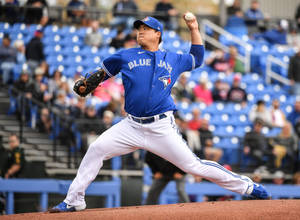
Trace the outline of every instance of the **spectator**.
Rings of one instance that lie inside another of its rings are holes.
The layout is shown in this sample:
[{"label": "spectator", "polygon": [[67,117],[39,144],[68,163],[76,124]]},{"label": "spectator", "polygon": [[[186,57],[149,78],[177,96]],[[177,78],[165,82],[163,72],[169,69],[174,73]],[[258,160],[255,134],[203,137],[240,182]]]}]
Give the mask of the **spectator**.
[{"label": "spectator", "polygon": [[62,81],[62,74],[59,70],[55,70],[51,78],[49,79],[48,84],[49,93],[53,95],[54,99],[56,96],[56,94],[60,87],[61,87]]},{"label": "spectator", "polygon": [[201,147],[200,139],[198,129],[200,129],[202,120],[201,117],[201,113],[199,109],[198,108],[194,108],[192,111],[192,118],[189,122],[188,120],[188,128],[186,135],[187,133],[187,139],[189,147],[191,148],[193,152],[198,151],[200,151]]},{"label": "spectator", "polygon": [[102,45],[102,36],[99,32],[99,22],[97,20],[93,20],[90,25],[91,29],[91,32],[86,34],[85,39],[85,44],[86,44],[93,47],[101,47]]},{"label": "spectator", "polygon": [[187,135],[188,125],[187,121],[186,121],[181,117],[180,116],[177,111],[175,114],[175,122],[178,127],[178,129],[184,140],[187,141]]},{"label": "spectator", "polygon": [[278,99],[274,99],[272,102],[271,112],[272,122],[272,126],[275,127],[283,127],[286,122],[286,117],[284,113],[280,108],[280,103]]},{"label": "spectator", "polygon": [[249,113],[249,119],[252,123],[253,122],[257,119],[261,119],[263,122],[265,126],[272,127],[272,116],[269,110],[266,108],[265,103],[263,100],[258,100],[260,101],[257,101],[256,105],[252,107],[252,108]]},{"label": "spectator", "polygon": [[252,0],[250,8],[245,12],[245,17],[246,23],[248,27],[249,34],[250,34],[254,33],[258,31],[259,21],[263,21],[264,17],[263,13],[262,12],[259,8],[259,2],[256,0]]},{"label": "spectator", "polygon": [[113,41],[111,41],[109,46],[112,47],[114,47],[116,49],[122,48],[124,45],[124,41],[125,37],[124,30],[123,28],[119,27],[117,31],[117,35],[111,40]]},{"label": "spectator", "polygon": [[18,0],[5,0],[4,3],[3,12],[4,20],[10,23],[16,23],[18,21],[19,15],[19,4]]},{"label": "spectator", "polygon": [[243,16],[243,12],[241,10],[237,10],[234,14],[228,17],[227,22],[224,28],[230,33],[237,36],[237,37],[241,37],[248,34],[248,30]]},{"label": "spectator", "polygon": [[267,41],[269,43],[273,45],[276,44],[286,45],[287,43],[288,25],[288,21],[286,20],[280,20],[276,27],[270,30],[268,30],[262,33],[257,33],[253,34],[253,37],[256,39],[263,39]]},{"label": "spectator", "polygon": [[177,11],[170,2],[169,0],[160,0],[156,5],[154,10],[155,14],[158,14],[154,17],[161,21],[164,27],[168,30],[177,30],[178,26],[176,15],[177,17],[178,13]]},{"label": "spectator", "polygon": [[[264,166],[266,163],[263,157],[269,155],[267,141],[265,137],[261,132],[262,129],[264,125],[264,122],[260,119],[255,119],[252,131],[246,133],[244,137],[244,143],[243,152],[245,156],[249,156],[251,160],[251,164],[250,165],[251,167],[255,167]],[[273,160],[270,160],[268,164],[267,164],[269,168],[274,168],[269,164],[272,164]]]},{"label": "spectator", "polygon": [[100,128],[102,132],[101,133],[108,129],[109,128],[113,125],[114,113],[112,111],[106,110],[105,112],[104,110],[102,121],[101,127],[97,128],[95,125],[95,130],[92,130],[90,132],[87,136],[87,146],[88,146],[99,136],[95,134],[96,130]]},{"label": "spectator", "polygon": [[207,88],[208,81],[207,78],[203,77],[201,77],[199,81],[200,83],[200,84],[194,87],[193,91],[197,102],[201,102],[206,104],[207,106],[212,104],[213,102],[212,95],[211,91]]},{"label": "spectator", "polygon": [[35,77],[33,91],[33,98],[34,98],[41,103],[50,101],[51,97],[52,98],[51,94],[48,93],[48,86],[46,82],[45,81],[44,75],[44,71],[41,67],[37,67],[35,73]]},{"label": "spectator", "polygon": [[105,130],[106,130],[112,126],[113,124],[114,113],[111,111],[108,110],[104,111],[102,120],[104,124]]},{"label": "spectator", "polygon": [[233,79],[233,83],[227,95],[227,101],[237,103],[243,104],[241,105],[244,106],[247,104],[247,94],[245,90],[240,87],[241,76],[238,74],[236,74]]},{"label": "spectator", "polygon": [[9,83],[10,82],[12,70],[14,66],[15,65],[17,52],[16,49],[11,46],[11,40],[8,34],[4,34],[4,36],[2,40],[2,44],[0,47],[0,69],[2,73],[2,83],[5,84]]},{"label": "spectator", "polygon": [[240,73],[245,73],[245,69],[244,64],[240,61],[242,60],[239,60],[237,56],[238,56],[238,51],[236,47],[234,46],[230,46],[229,51],[229,64],[231,71],[231,72]]},{"label": "spectator", "polygon": [[194,130],[194,131],[198,130],[201,126],[202,121],[203,119],[201,117],[201,112],[198,108],[194,108],[192,111],[192,119],[188,122],[188,126],[190,130]]},{"label": "spectator", "polygon": [[48,108],[42,108],[40,112],[40,117],[37,123],[37,128],[39,132],[48,134],[49,135],[51,134],[52,130],[52,124],[49,111]]},{"label": "spectator", "polygon": [[86,25],[86,22],[87,24],[85,17],[86,13],[85,8],[86,10],[86,4],[81,0],[72,0],[68,3],[67,7],[68,7],[67,15],[71,20],[72,24],[73,23],[79,24]]},{"label": "spectator", "polygon": [[257,183],[261,183],[262,181],[263,176],[261,175],[263,174],[260,169],[256,169],[253,173],[252,178],[253,181]]},{"label": "spectator", "polygon": [[241,10],[241,5],[240,0],[235,0],[232,5],[227,8],[227,15],[229,16],[234,15],[237,11],[241,11],[242,9]]},{"label": "spectator", "polygon": [[101,84],[101,88],[100,86],[96,88],[94,92],[94,96],[98,97],[101,101],[106,102],[108,102],[112,100],[112,98],[117,99],[115,100],[120,100],[123,93],[124,93],[124,89],[122,85],[116,82],[114,77],[111,77]]},{"label": "spectator", "polygon": [[204,147],[204,155],[206,160],[211,160],[216,162],[220,162],[219,161],[223,155],[223,151],[222,149],[213,147],[213,143],[212,139],[206,139]]},{"label": "spectator", "polygon": [[175,180],[176,184],[176,187],[180,203],[186,202],[190,201],[188,196],[185,191],[185,179],[184,177],[185,173],[181,170],[169,162],[150,152],[146,152],[145,161],[149,166],[152,172],[153,176],[153,181],[148,194],[146,201],[146,205],[152,205],[158,203],[158,199],[162,191],[170,181]]},{"label": "spectator", "polygon": [[[74,103],[72,102],[76,102],[74,93],[71,92],[74,90],[70,90],[70,89],[67,82],[64,80],[63,80],[60,86],[59,90],[60,90],[64,91],[66,95],[65,102],[67,107],[69,107]],[[64,76],[63,79],[65,79]]]},{"label": "spectator", "polygon": [[300,185],[300,172],[296,172],[293,177],[293,184],[298,185]]},{"label": "spectator", "polygon": [[201,125],[201,126],[198,130],[200,134],[200,138],[201,146],[205,146],[206,141],[209,139],[213,140],[213,134],[209,129],[209,121],[205,119],[203,119]]},{"label": "spectator", "polygon": [[298,27],[298,30],[300,30],[300,4],[299,4],[296,11],[295,16],[296,23]]},{"label": "spectator", "polygon": [[296,96],[300,96],[300,76],[299,72],[300,68],[300,45],[298,45],[298,51],[294,56],[290,58],[288,70],[288,77],[291,81],[291,85],[293,86],[293,92]]},{"label": "spectator", "polygon": [[123,112],[124,103],[124,99],[122,96],[121,98],[117,100],[118,99],[112,98],[110,101],[105,107],[99,109],[97,114],[102,118],[105,111],[108,110],[114,113],[114,117],[120,117],[127,116],[125,112],[125,116]]},{"label": "spectator", "polygon": [[80,72],[76,71],[72,79],[71,77],[67,78],[66,82],[67,82],[69,90],[72,91],[73,89],[73,87],[76,81],[82,77],[84,76],[81,76]]},{"label": "spectator", "polygon": [[3,177],[7,179],[7,178],[11,178],[18,177],[24,168],[25,164],[25,157],[23,149],[20,146],[19,139],[17,135],[13,133],[9,135],[9,149],[6,160],[6,165],[5,165],[3,173],[4,175]]},{"label": "spectator", "polygon": [[64,89],[60,89],[57,91],[57,95],[55,100],[54,101],[54,105],[59,108],[59,109],[63,111],[67,110],[69,106],[67,100],[66,95],[67,97],[66,91],[62,90]]},{"label": "spectator", "polygon": [[132,29],[133,23],[136,19],[136,14],[138,10],[138,8],[134,1],[135,0],[118,0],[113,7],[113,17],[114,17],[111,23],[111,27],[114,28],[116,28],[120,26],[127,29]]},{"label": "spectator", "polygon": [[85,98],[77,97],[77,101],[76,104],[71,106],[70,109],[70,113],[73,117],[77,119],[80,118],[84,118],[85,111],[86,105],[86,100]]},{"label": "spectator", "polygon": [[25,22],[26,24],[30,24],[37,23],[43,25],[41,26],[45,26],[48,22],[48,5],[46,0],[28,0],[26,4],[27,7],[25,13]]},{"label": "spectator", "polygon": [[221,79],[217,79],[214,84],[214,86],[212,92],[213,101],[227,101],[227,94],[229,90],[229,86],[225,81],[224,83]]},{"label": "spectator", "polygon": [[[22,111],[21,106],[23,104],[24,111],[26,119],[28,120],[30,117],[30,104],[33,92],[34,92],[34,85],[29,77],[29,75],[27,71],[25,70],[23,70],[18,80],[14,82],[13,87],[12,94],[16,97],[17,101],[17,107],[16,112],[18,119],[19,117],[20,120]],[[23,94],[26,99],[23,100],[23,103],[21,100]]]},{"label": "spectator", "polygon": [[275,157],[275,167],[278,168],[283,168],[282,164],[282,160],[286,157],[286,163],[284,167],[291,171],[293,170],[294,166],[295,157],[297,148],[297,142],[296,138],[293,134],[292,127],[291,123],[287,122],[283,127],[281,133],[270,141],[271,144],[273,148],[273,153]]},{"label": "spectator", "polygon": [[292,47],[297,48],[300,43],[300,33],[298,31],[296,26],[292,24],[289,31],[287,35],[287,43],[289,47]]},{"label": "spectator", "polygon": [[36,68],[42,64],[45,60],[44,50],[44,46],[42,42],[43,35],[43,31],[41,30],[37,30],[36,32],[35,30],[34,36],[26,46],[26,53],[25,53],[28,66],[29,66],[30,72],[33,75],[35,71]]},{"label": "spectator", "polygon": [[273,176],[273,183],[277,185],[281,185],[284,184],[285,179],[284,174],[281,170],[279,170],[275,172]]},{"label": "spectator", "polygon": [[[15,83],[14,81],[13,87],[22,93],[24,93],[26,98],[32,98],[33,88],[34,90],[33,85],[28,73],[26,70],[23,70],[19,78]],[[17,95],[17,93],[13,93],[16,95]]]},{"label": "spectator", "polygon": [[195,100],[195,96],[194,96],[192,88],[188,85],[187,77],[185,73],[181,74],[179,79],[175,84],[172,90],[173,95],[175,96],[175,100],[182,102],[186,102],[189,103]]},{"label": "spectator", "polygon": [[21,40],[16,40],[14,43],[14,47],[16,48],[17,52],[16,56],[16,60],[18,65],[22,65],[26,63],[25,48],[24,42]]},{"label": "spectator", "polygon": [[89,141],[90,140],[94,138],[96,134],[100,133],[100,134],[104,132],[106,129],[106,128],[103,122],[97,117],[97,113],[95,107],[93,106],[87,106],[85,110],[85,115],[83,120],[78,120],[78,122],[77,124],[82,136],[82,147],[81,149],[83,154],[87,149]]},{"label": "spectator", "polygon": [[292,124],[298,137],[300,137],[300,100],[298,97],[295,103],[293,111],[289,114],[287,118]]},{"label": "spectator", "polygon": [[230,66],[228,61],[225,56],[225,52],[224,51],[220,49],[216,49],[216,50],[212,52],[208,58],[207,57],[206,64],[208,65],[216,71],[220,72],[224,72],[228,74],[231,73],[230,70]]}]

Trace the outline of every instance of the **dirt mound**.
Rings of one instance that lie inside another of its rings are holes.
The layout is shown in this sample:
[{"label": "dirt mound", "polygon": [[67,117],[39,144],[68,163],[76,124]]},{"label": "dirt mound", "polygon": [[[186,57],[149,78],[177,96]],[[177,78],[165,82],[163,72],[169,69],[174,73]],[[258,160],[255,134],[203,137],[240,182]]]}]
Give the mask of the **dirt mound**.
[{"label": "dirt mound", "polygon": [[246,220],[253,219],[299,219],[300,217],[300,200],[250,200],[246,201],[235,201],[213,202],[191,203],[167,205],[142,206],[113,208],[89,209],[84,211],[68,213],[30,213],[5,216],[0,217],[0,219],[29,220],[44,219],[42,220],[58,219],[65,220],[69,219],[76,220],[81,219],[96,220],[103,219],[108,220],[112,219],[117,220],[139,220],[143,219],[152,220],[162,220],[193,219],[197,220],[202,219],[240,219]]}]

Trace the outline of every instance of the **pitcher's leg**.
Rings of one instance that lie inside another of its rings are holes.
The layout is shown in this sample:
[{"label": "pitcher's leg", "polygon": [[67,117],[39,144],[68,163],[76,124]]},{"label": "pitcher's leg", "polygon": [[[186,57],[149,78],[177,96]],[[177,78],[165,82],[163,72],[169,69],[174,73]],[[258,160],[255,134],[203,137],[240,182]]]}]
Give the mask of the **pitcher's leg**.
[{"label": "pitcher's leg", "polygon": [[132,132],[134,133],[128,125],[125,120],[123,120],[106,131],[95,140],[89,147],[87,152],[82,160],[76,176],[69,188],[67,196],[64,201],[69,205],[77,206],[85,204],[84,198],[86,189],[93,180],[94,180],[103,164],[103,160],[109,159],[113,157],[129,153],[137,149],[135,144],[137,144],[138,140],[128,138],[127,136]]},{"label": "pitcher's leg", "polygon": [[198,175],[215,183],[229,190],[243,194],[247,192],[248,188],[254,184],[249,177],[241,176],[228,170],[219,164],[215,162],[211,161],[200,160],[189,148],[185,142],[182,138],[172,126],[166,126],[163,128],[159,128],[165,135],[156,136],[152,135],[148,140],[148,145],[146,149],[164,158],[172,163],[181,169],[186,172],[194,175]]}]

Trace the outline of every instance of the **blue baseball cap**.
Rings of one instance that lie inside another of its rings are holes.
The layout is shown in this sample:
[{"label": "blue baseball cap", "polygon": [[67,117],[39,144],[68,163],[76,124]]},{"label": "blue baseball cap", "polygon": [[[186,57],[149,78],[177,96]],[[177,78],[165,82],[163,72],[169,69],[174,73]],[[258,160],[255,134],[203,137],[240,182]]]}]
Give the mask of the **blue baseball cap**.
[{"label": "blue baseball cap", "polygon": [[140,25],[144,24],[151,28],[160,32],[161,32],[161,36],[163,33],[163,25],[156,19],[152,17],[148,16],[143,19],[141,20],[136,20],[134,23],[134,28],[138,29]]}]

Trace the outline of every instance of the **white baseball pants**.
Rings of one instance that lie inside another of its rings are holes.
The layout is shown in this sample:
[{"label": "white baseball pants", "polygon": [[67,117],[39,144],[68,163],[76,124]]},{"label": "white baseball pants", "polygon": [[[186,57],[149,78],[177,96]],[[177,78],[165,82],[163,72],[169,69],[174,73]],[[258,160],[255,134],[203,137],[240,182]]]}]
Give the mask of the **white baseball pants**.
[{"label": "white baseball pants", "polygon": [[167,117],[148,124],[141,124],[132,120],[128,117],[104,132],[90,145],[81,163],[76,176],[69,188],[65,201],[67,204],[76,206],[85,204],[84,195],[85,197],[85,191],[91,182],[94,180],[103,164],[103,160],[109,159],[115,156],[118,156],[132,152],[138,149],[144,149],[152,152],[160,156],[169,161],[187,173],[200,176],[217,184],[227,189],[241,194],[245,194],[253,186],[253,182],[246,176],[241,176],[226,169],[214,161],[200,160],[190,149],[182,138],[178,131],[172,112],[166,112]]}]

